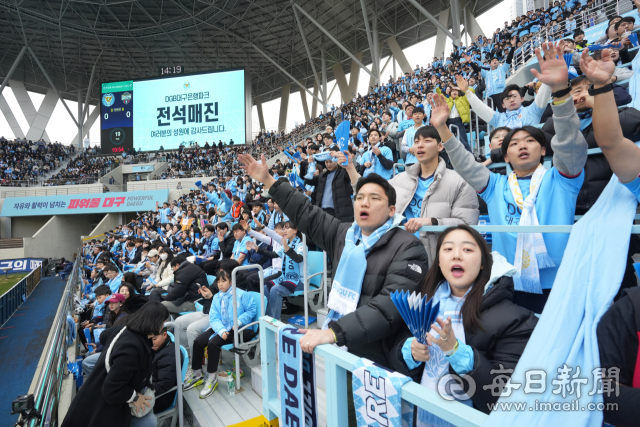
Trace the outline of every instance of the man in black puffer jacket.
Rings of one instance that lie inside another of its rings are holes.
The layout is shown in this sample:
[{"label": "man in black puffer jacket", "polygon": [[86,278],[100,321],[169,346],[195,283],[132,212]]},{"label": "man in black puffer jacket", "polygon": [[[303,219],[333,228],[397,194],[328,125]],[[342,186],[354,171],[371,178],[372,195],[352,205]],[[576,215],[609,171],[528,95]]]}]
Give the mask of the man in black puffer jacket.
[{"label": "man in black puffer jacket", "polygon": [[201,286],[208,286],[206,273],[198,266],[188,261],[181,257],[177,257],[172,260],[170,265],[174,272],[174,283],[169,286],[167,295],[163,297],[162,304],[172,313],[178,313],[188,311],[195,311],[195,301],[200,298],[198,290]]},{"label": "man in black puffer jacket", "polygon": [[[330,322],[327,330],[309,330],[301,340],[302,350],[310,353],[318,344],[335,343],[339,346],[347,346],[351,353],[396,370],[389,355],[395,353],[396,334],[406,326],[390,297],[390,293],[397,290],[412,292],[417,291],[427,271],[427,255],[423,245],[416,237],[400,228],[394,227],[381,236],[368,253],[366,260],[366,269],[356,309],[340,318]],[[341,222],[310,202],[306,196],[292,188],[288,183],[276,180],[269,174],[265,158],[261,164],[246,153],[238,157],[252,178],[264,183],[271,196],[300,231],[328,254],[334,266],[339,266],[345,245],[345,239],[351,224]],[[395,191],[385,179],[376,174],[372,174],[365,178],[361,178],[356,185],[355,220],[365,236],[369,236],[395,215]]]},{"label": "man in black puffer jacket", "polygon": [[[348,173],[335,162],[328,160],[325,163],[325,170],[313,179],[304,182],[316,187],[312,196],[312,204],[320,207],[326,212],[343,222],[350,223],[354,222],[354,214],[353,203],[351,197],[353,193],[352,187]],[[338,150],[336,146],[332,146],[331,151]],[[327,182],[330,182],[327,188]]]}]

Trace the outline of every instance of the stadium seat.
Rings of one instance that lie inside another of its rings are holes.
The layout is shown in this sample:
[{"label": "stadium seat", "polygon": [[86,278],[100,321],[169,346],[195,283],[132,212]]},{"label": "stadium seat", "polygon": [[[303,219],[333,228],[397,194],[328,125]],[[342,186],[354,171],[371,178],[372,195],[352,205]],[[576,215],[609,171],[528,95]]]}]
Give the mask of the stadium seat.
[{"label": "stadium seat", "polygon": [[207,278],[209,286],[211,286],[214,282],[216,278],[216,276],[212,275],[207,275]]},{"label": "stadium seat", "polygon": [[[309,274],[307,278],[308,284],[308,301],[310,309],[316,313],[319,309],[323,307],[323,288],[325,281],[323,252],[317,251],[309,251],[307,254],[307,263]],[[289,301],[296,305],[303,305],[304,290],[300,290],[287,297]]]}]

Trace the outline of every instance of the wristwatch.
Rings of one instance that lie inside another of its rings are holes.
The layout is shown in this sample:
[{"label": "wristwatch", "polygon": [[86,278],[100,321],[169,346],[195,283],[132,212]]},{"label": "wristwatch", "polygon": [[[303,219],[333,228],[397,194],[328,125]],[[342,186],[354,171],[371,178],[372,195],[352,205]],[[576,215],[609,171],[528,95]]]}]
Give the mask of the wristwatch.
[{"label": "wristwatch", "polygon": [[437,219],[438,218],[431,218],[432,226],[438,226],[439,224],[439,223]]}]

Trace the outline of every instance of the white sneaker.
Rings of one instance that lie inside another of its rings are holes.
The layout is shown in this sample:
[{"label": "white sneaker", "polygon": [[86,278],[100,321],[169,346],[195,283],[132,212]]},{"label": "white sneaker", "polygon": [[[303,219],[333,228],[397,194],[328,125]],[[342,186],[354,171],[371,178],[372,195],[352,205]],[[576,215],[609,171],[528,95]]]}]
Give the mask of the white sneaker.
[{"label": "white sneaker", "polygon": [[200,394],[200,399],[204,399],[210,396],[216,389],[218,385],[218,380],[216,375],[216,378],[212,380],[208,379],[207,379],[203,388]]},{"label": "white sneaker", "polygon": [[186,391],[191,389],[201,384],[202,384],[204,379],[202,374],[201,373],[197,376],[194,376],[193,371],[189,372],[191,373],[187,373],[185,380],[183,384],[183,391]]}]

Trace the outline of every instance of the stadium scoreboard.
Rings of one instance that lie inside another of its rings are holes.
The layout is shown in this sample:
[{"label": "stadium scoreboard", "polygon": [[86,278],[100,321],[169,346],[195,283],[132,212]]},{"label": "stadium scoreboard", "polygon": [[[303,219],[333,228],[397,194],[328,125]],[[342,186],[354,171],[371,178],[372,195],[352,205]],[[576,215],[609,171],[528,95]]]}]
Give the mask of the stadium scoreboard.
[{"label": "stadium scoreboard", "polygon": [[227,144],[232,140],[239,145],[251,140],[251,87],[248,73],[242,68],[204,73],[173,75],[127,81],[103,83],[100,103],[101,121],[101,153],[106,154],[123,153],[132,148],[138,151],[150,151],[160,149],[176,149],[182,145],[196,142],[200,145],[222,142]]}]

